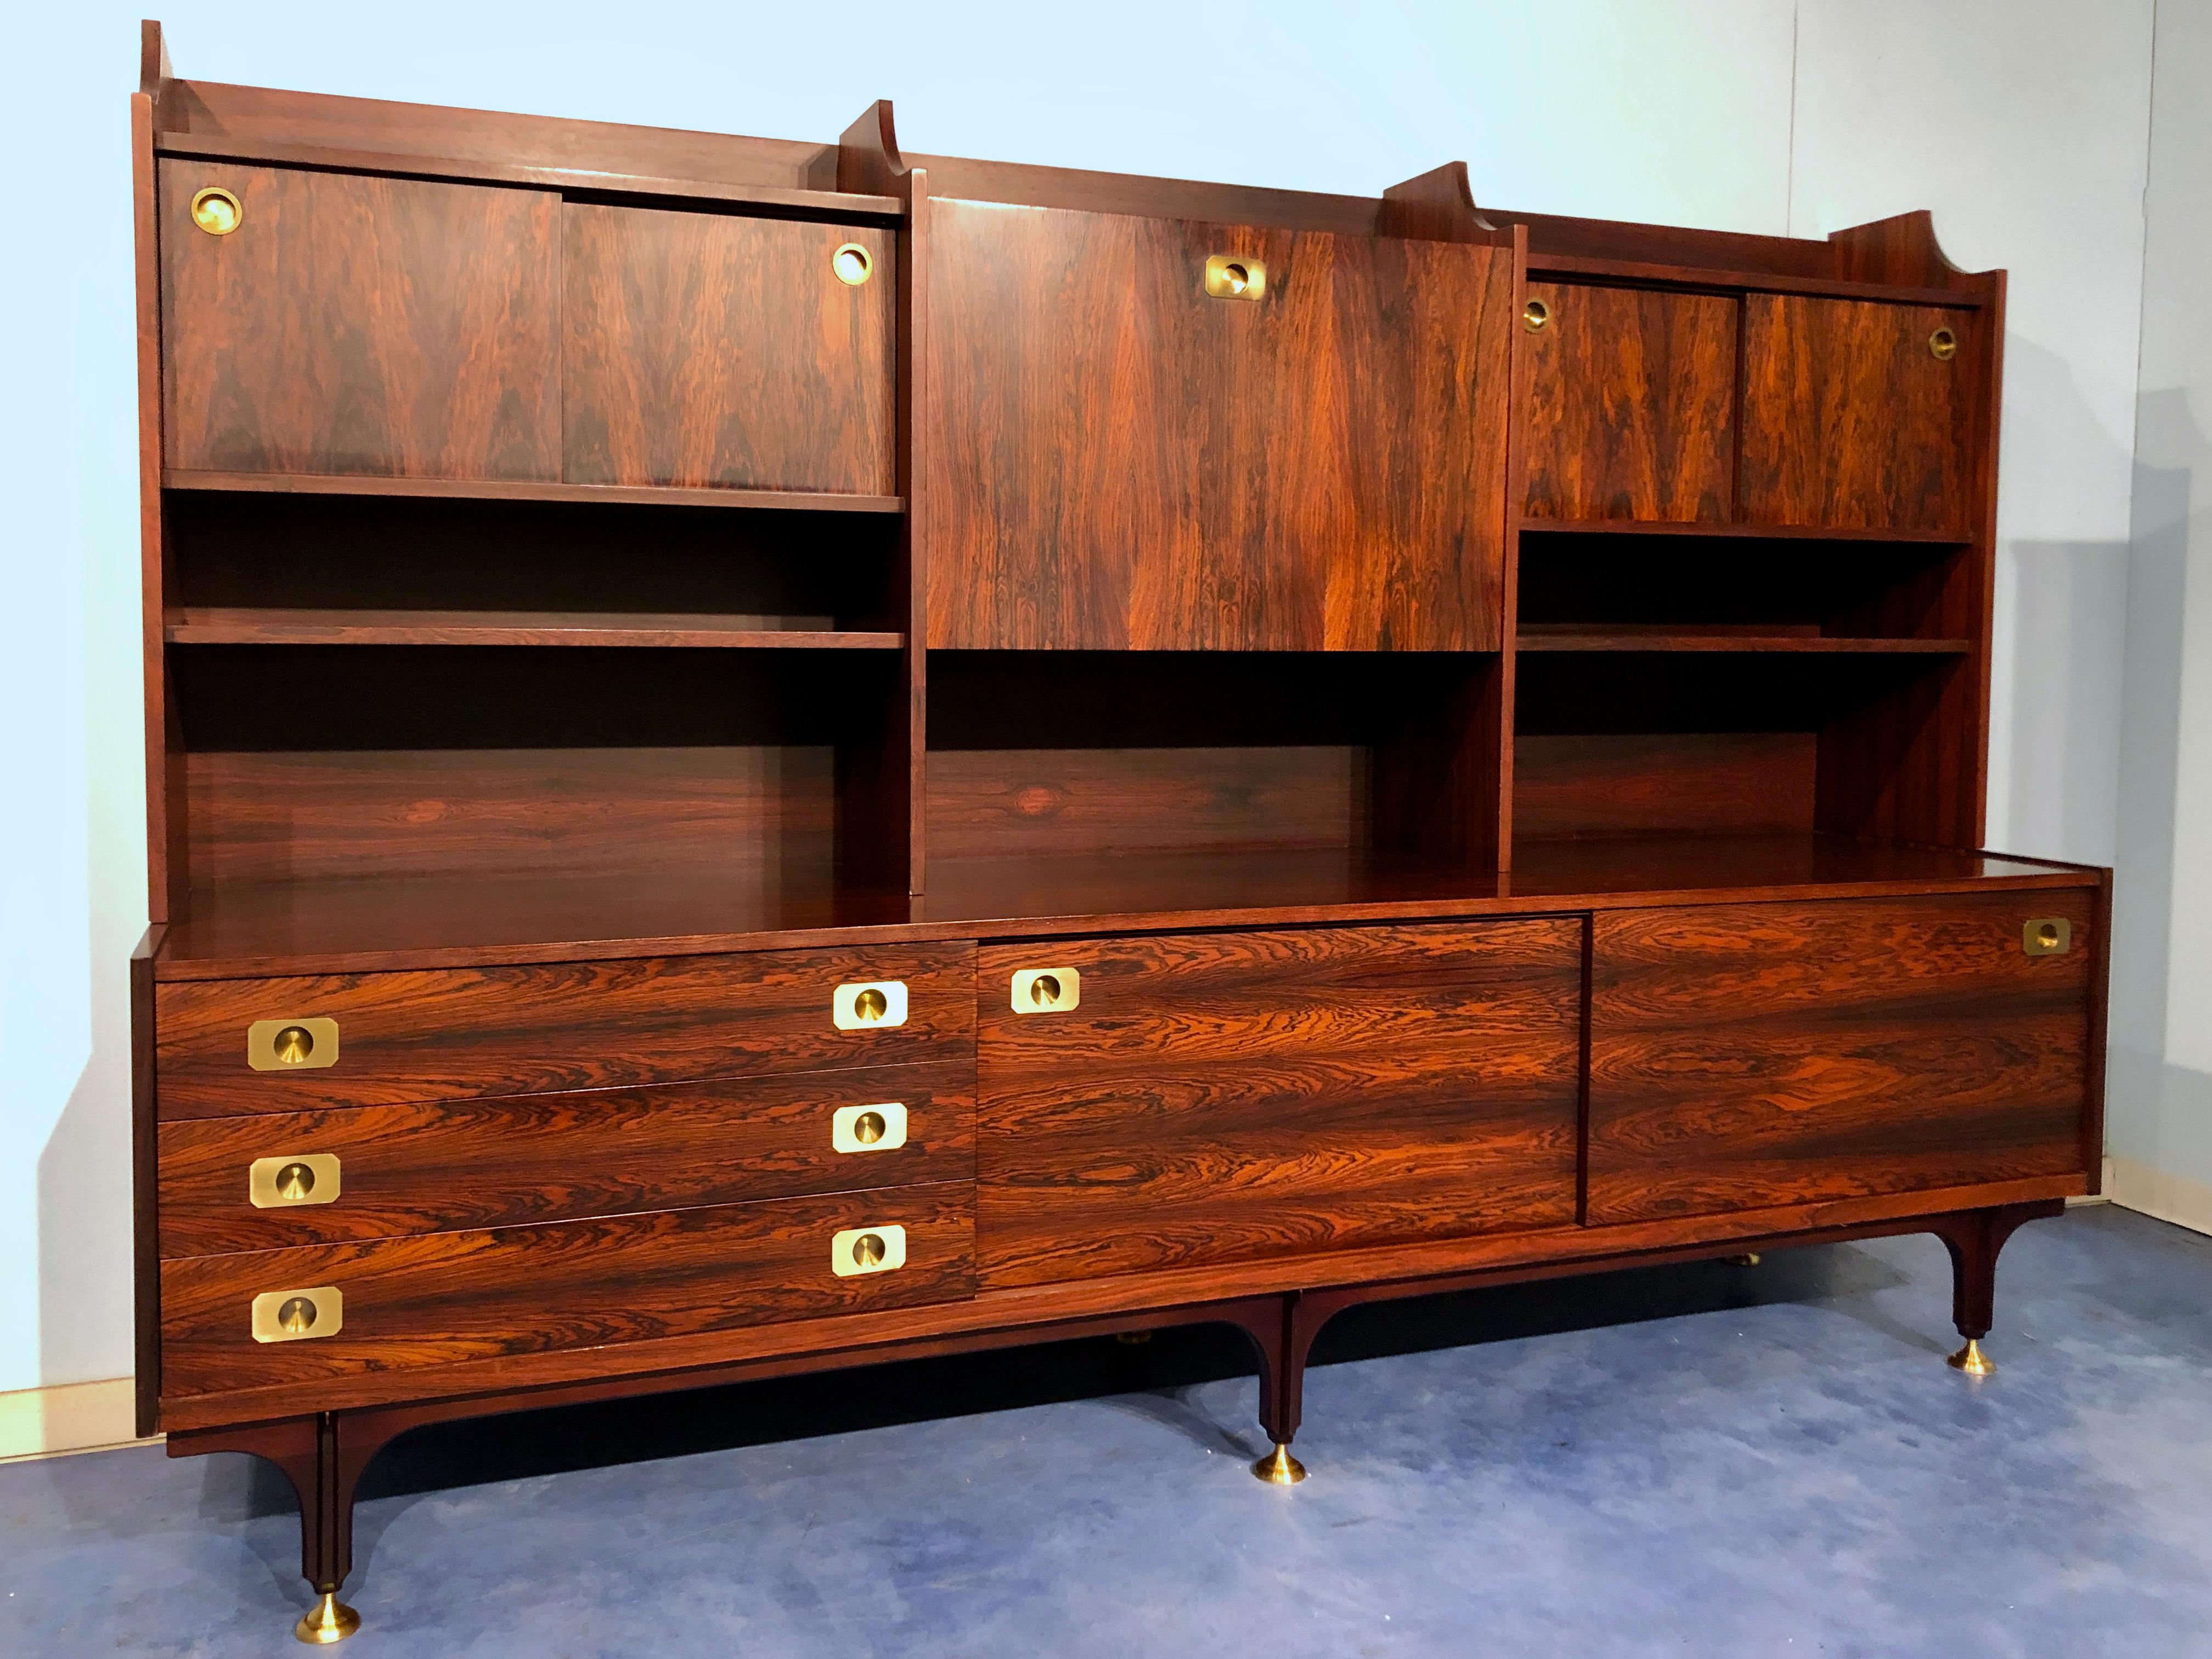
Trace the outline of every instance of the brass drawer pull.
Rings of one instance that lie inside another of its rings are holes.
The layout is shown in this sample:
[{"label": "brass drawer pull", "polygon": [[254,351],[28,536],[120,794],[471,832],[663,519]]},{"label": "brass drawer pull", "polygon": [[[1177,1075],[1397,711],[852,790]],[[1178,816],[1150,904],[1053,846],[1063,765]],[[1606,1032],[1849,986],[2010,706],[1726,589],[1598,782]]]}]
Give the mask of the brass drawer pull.
[{"label": "brass drawer pull", "polygon": [[898,1149],[906,1143],[908,1129],[907,1107],[898,1102],[841,1107],[833,1113],[832,1129],[833,1151],[842,1153],[884,1152]]},{"label": "brass drawer pull", "polygon": [[1550,319],[1550,311],[1546,302],[1540,299],[1531,298],[1525,303],[1522,313],[1522,323],[1524,329],[1532,333],[1540,332],[1547,325]]},{"label": "brass drawer pull", "polygon": [[904,1024],[908,1017],[908,992],[903,981],[848,982],[836,987],[833,994],[833,1019],[836,1029],[846,1030],[899,1027]]},{"label": "brass drawer pull", "polygon": [[855,287],[866,284],[872,273],[872,260],[867,250],[857,243],[846,242],[834,251],[831,262],[833,273],[842,283]]},{"label": "brass drawer pull", "polygon": [[2025,955],[2037,957],[2064,953],[2071,948],[2071,921],[2063,918],[2032,918],[2023,925],[2021,948]]},{"label": "brass drawer pull", "polygon": [[1069,966],[1017,970],[1012,977],[1011,995],[1012,1011],[1020,1015],[1068,1012],[1079,1005],[1081,979],[1079,970]]},{"label": "brass drawer pull", "polygon": [[209,186],[198,191],[191,199],[189,212],[192,223],[204,233],[219,237],[229,234],[235,230],[242,221],[242,205],[238,197],[229,190],[218,186]]},{"label": "brass drawer pull", "polygon": [[1267,276],[1264,261],[1241,256],[1218,255],[1208,258],[1204,270],[1203,286],[1205,293],[1212,297],[1257,301],[1265,295]]},{"label": "brass drawer pull", "polygon": [[252,1304],[252,1335],[257,1342],[269,1343],[324,1338],[339,1333],[343,1322],[343,1293],[334,1285],[311,1288],[275,1291],[257,1295]]},{"label": "brass drawer pull", "polygon": [[1938,361],[1948,361],[1955,356],[1958,347],[1958,340],[1954,331],[1947,326],[1938,328],[1931,333],[1929,342],[1930,354]]},{"label": "brass drawer pull", "polygon": [[269,1157],[254,1160],[249,1169],[249,1201],[257,1208],[266,1208],[328,1204],[341,1194],[340,1158],[336,1155],[311,1153],[286,1157]]},{"label": "brass drawer pull", "polygon": [[247,1064],[257,1072],[325,1068],[336,1064],[339,1056],[339,1028],[337,1020],[325,1018],[257,1020],[249,1025],[246,1041]]},{"label": "brass drawer pull", "polygon": [[833,1272],[841,1278],[893,1271],[903,1266],[906,1260],[906,1231],[902,1224],[888,1224],[840,1231],[833,1236],[830,1250]]}]

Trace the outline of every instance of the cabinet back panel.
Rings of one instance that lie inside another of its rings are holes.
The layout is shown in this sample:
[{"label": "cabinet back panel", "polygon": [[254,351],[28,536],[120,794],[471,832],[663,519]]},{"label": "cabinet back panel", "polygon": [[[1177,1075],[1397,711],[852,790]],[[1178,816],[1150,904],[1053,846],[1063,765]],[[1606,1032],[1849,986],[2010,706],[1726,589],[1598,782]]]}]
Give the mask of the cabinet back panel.
[{"label": "cabinet back panel", "polygon": [[1516,836],[1525,840],[1669,832],[1735,835],[1810,830],[1814,827],[1818,738],[1810,732],[1522,735],[1516,742],[1513,805]]},{"label": "cabinet back panel", "polygon": [[[560,477],[560,380],[557,354],[556,201],[545,192],[174,160],[160,163],[165,461],[179,469],[544,481]],[[198,230],[190,216],[192,196],[210,185],[231,190],[243,208],[238,228],[220,237]]]},{"label": "cabinet back panel", "polygon": [[[1488,246],[1364,238],[952,201],[932,206],[926,544],[930,644],[941,647],[1178,649],[1494,649],[1499,638],[1511,256]],[[1205,261],[1217,253],[1264,262],[1267,291],[1257,302],[1209,297],[1200,288]]]},{"label": "cabinet back panel", "polygon": [[[884,494],[892,491],[893,236],[884,229],[570,203],[564,205],[562,371],[565,477],[571,483],[734,487]],[[832,253],[846,241],[863,246],[873,264],[869,280],[850,287],[832,272]]]}]

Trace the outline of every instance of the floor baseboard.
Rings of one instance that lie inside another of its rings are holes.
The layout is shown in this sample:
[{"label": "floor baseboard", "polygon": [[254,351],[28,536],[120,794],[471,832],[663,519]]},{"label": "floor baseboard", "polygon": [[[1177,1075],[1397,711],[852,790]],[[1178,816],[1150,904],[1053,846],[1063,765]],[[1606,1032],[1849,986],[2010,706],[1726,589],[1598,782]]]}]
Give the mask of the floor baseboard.
[{"label": "floor baseboard", "polygon": [[2106,1192],[2116,1204],[2202,1233],[2212,1234],[2212,1185],[2174,1176],[2127,1158],[2114,1157],[2106,1159]]},{"label": "floor baseboard", "polygon": [[135,1410],[133,1379],[127,1377],[0,1393],[0,1462],[109,1447],[134,1442]]}]

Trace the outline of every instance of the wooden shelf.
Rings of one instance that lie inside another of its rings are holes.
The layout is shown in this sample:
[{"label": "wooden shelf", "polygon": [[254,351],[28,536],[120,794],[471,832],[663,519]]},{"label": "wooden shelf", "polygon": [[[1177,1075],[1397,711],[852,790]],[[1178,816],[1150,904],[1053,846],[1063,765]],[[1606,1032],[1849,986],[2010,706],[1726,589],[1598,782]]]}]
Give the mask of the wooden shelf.
[{"label": "wooden shelf", "polygon": [[242,473],[167,469],[163,475],[164,488],[173,490],[323,495],[715,507],[758,510],[902,514],[905,501],[899,496],[737,489],[580,484],[547,482],[277,473]]},{"label": "wooden shelf", "polygon": [[1530,250],[1527,270],[1532,277],[1555,276],[1592,277],[1627,283],[1689,286],[1702,289],[1741,289],[1756,292],[1794,294],[1978,309],[1988,303],[1978,289],[1874,283],[1838,278],[1598,258]]},{"label": "wooden shelf", "polygon": [[1516,641],[1520,652],[1639,653],[1715,653],[1747,654],[1897,654],[1960,655],[1972,650],[1971,640],[1881,637],[1842,637],[1800,633],[1760,631],[1755,629],[1604,627],[1524,627]]},{"label": "wooden shelf", "polygon": [[1656,521],[1626,520],[1571,520],[1524,517],[1519,521],[1522,532],[1583,535],[1638,535],[1952,546],[1972,545],[1972,536],[1947,532],[1885,528],[1871,529],[1695,521]]},{"label": "wooden shelf", "polygon": [[684,648],[897,650],[905,645],[905,635],[894,632],[769,626],[781,619],[678,613],[611,613],[230,608],[171,610],[165,617],[164,639],[172,644],[573,647]]}]

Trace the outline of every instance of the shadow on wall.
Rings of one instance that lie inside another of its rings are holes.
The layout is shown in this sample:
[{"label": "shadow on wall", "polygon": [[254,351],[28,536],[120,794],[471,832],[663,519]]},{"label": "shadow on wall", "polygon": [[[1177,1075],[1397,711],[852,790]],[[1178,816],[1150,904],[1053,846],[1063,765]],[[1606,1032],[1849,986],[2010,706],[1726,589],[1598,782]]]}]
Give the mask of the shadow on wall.
[{"label": "shadow on wall", "polygon": [[108,975],[127,979],[127,961],[110,959],[95,926],[91,1054],[39,1158],[38,1174],[39,1377],[47,1386],[125,1376],[132,1370],[132,1178],[131,1149],[131,1054],[128,993],[103,996],[98,981]]}]

